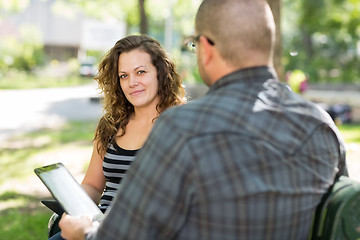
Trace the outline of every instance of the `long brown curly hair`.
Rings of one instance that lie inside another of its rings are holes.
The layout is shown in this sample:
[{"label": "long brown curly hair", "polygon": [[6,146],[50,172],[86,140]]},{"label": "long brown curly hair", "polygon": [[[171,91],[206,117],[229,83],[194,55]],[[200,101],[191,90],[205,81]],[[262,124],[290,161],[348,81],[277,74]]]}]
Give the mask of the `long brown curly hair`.
[{"label": "long brown curly hair", "polygon": [[152,64],[156,67],[159,86],[158,95],[160,100],[156,107],[158,114],[172,106],[179,105],[185,102],[185,91],[182,85],[182,81],[180,75],[176,72],[174,63],[170,60],[158,41],[146,35],[130,35],[120,40],[107,52],[99,65],[99,73],[93,78],[96,80],[103,95],[103,101],[102,99],[104,113],[99,122],[95,134],[94,141],[97,141],[97,150],[99,154],[104,154],[108,146],[110,140],[115,136],[120,128],[122,137],[125,133],[125,128],[129,121],[130,117],[134,112],[134,107],[126,98],[120,86],[118,72],[118,60],[121,53],[128,52],[137,49],[143,50],[150,55]]}]

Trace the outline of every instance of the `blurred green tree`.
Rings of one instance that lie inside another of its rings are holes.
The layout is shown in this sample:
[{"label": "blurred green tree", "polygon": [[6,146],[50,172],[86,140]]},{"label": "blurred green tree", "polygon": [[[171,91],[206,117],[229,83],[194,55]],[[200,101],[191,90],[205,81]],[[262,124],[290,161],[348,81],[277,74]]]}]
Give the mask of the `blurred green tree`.
[{"label": "blurred green tree", "polygon": [[0,0],[0,23],[3,16],[4,16],[11,13],[18,12],[19,12],[25,9],[29,4],[29,0]]},{"label": "blurred green tree", "polygon": [[[24,24],[19,30],[19,36],[16,37],[14,36],[1,37],[0,46],[0,71],[4,71],[13,68],[21,70],[29,71],[35,67],[43,63],[44,59],[43,47],[41,34],[37,28],[33,26]],[[29,0],[14,0],[10,1],[6,0],[0,0],[0,24],[3,18],[11,14],[23,11],[29,4]]]},{"label": "blurred green tree", "polygon": [[299,68],[308,73],[310,82],[327,83],[344,83],[349,82],[353,83],[359,81],[359,74],[360,64],[359,60],[360,52],[360,1],[356,0],[305,0],[299,1],[283,0],[284,8],[284,16],[282,20],[284,30],[283,32],[284,48],[283,63],[284,67],[288,71]]},{"label": "blurred green tree", "polygon": [[40,65],[44,63],[44,55],[42,39],[41,34],[37,28],[31,25],[25,25],[27,24],[21,26],[20,30],[19,39],[13,36],[3,37],[0,43],[0,52],[2,53],[0,56],[0,70],[4,71],[12,68],[20,70],[29,71],[35,67]]}]

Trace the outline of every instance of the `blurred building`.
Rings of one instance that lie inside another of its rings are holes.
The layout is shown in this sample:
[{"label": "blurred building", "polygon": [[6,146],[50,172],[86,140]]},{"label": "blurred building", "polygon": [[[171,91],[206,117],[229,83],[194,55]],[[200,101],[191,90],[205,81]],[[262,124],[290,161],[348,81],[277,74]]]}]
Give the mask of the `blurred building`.
[{"label": "blurred building", "polygon": [[80,8],[62,8],[54,7],[56,0],[30,0],[27,8],[22,12],[5,17],[0,23],[0,37],[11,36],[19,37],[19,30],[22,25],[33,25],[40,31],[42,38],[46,55],[50,60],[54,59],[62,61],[72,58],[82,58],[86,56],[86,50],[107,50],[112,47],[117,40],[125,36],[126,32],[126,24],[122,22],[105,22],[87,17]]}]

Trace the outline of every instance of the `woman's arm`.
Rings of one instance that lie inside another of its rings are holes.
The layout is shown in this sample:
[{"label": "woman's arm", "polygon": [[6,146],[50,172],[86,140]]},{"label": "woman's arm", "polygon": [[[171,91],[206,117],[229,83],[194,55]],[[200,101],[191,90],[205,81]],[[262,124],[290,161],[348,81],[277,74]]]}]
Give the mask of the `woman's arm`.
[{"label": "woman's arm", "polygon": [[82,187],[93,200],[98,205],[102,194],[105,187],[105,179],[102,168],[103,162],[103,156],[100,155],[97,150],[97,141],[94,141],[93,150],[90,162],[84,178],[81,184]]}]

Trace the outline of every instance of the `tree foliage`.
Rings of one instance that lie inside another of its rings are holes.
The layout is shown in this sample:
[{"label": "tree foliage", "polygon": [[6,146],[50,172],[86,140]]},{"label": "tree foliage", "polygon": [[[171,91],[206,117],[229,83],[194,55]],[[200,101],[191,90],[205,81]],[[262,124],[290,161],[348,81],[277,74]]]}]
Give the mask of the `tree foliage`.
[{"label": "tree foliage", "polygon": [[[274,17],[281,18],[282,51],[281,66],[286,71],[300,69],[307,73],[311,82],[355,82],[359,80],[360,58],[360,0],[302,0],[298,1],[288,0],[268,0],[271,6],[282,5],[281,14]],[[174,51],[180,51],[183,37],[193,34],[195,13],[202,0],[99,0],[95,1],[77,0],[55,0],[56,6],[61,14],[61,9],[80,9],[87,15],[107,21],[124,21],[127,25],[127,34],[145,32],[165,43],[165,32],[170,23],[172,34],[171,44],[175,56],[180,54]],[[30,66],[39,62],[37,59],[34,63],[26,54],[30,52],[39,58],[41,49],[33,38],[32,43],[27,42],[15,43],[15,39],[6,39],[2,38],[0,45],[2,53],[0,57],[0,65],[11,62],[20,65],[25,62]],[[0,21],[10,13],[22,11],[30,2],[30,0],[0,0]],[[26,53],[21,56],[20,50]],[[34,50],[25,50],[30,48]]]},{"label": "tree foliage", "polygon": [[8,14],[10,13],[19,12],[25,9],[28,5],[30,0],[0,0],[0,21],[3,16]]},{"label": "tree foliage", "polygon": [[284,16],[283,21],[284,29],[283,34],[284,44],[283,46],[284,50],[283,63],[286,70],[301,69],[309,74],[311,82],[320,82],[324,83],[339,82],[355,82],[359,80],[359,74],[360,64],[359,60],[360,52],[360,1],[356,0],[305,0],[299,1],[283,0],[284,6]]},{"label": "tree foliage", "polygon": [[23,25],[20,29],[19,39],[12,36],[4,37],[1,39],[0,46],[0,70],[6,70],[10,68],[15,68],[21,70],[29,71],[37,66],[42,65],[44,58],[43,45],[40,32],[34,26],[28,25]]}]

